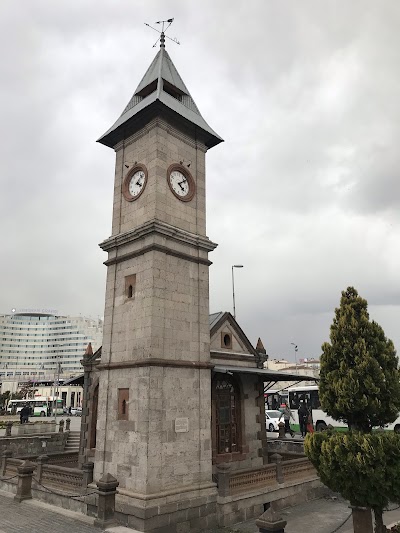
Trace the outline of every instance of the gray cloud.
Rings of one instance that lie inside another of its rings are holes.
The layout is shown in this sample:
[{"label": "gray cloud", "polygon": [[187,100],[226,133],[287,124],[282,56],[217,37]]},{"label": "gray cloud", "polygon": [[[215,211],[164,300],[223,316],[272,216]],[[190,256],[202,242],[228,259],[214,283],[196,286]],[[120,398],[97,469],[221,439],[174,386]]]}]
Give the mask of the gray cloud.
[{"label": "gray cloud", "polygon": [[175,16],[170,36],[178,36],[182,46],[167,43],[171,56],[206,120],[227,141],[207,154],[208,235],[220,245],[211,256],[210,284],[211,310],[231,309],[231,264],[243,263],[246,267],[236,273],[237,311],[239,321],[253,343],[261,336],[271,356],[293,356],[290,341],[299,344],[299,356],[318,356],[321,343],[328,338],[330,323],[342,289],[353,283],[371,304],[371,313],[399,346],[400,336],[395,325],[400,320],[399,187],[399,38],[400,6],[393,0],[381,4],[371,1],[345,3],[312,1],[280,3],[259,1],[183,2],[140,1],[130,4],[123,0],[67,2],[3,0],[0,22],[1,73],[0,102],[2,141],[0,145],[2,254],[1,273],[1,312],[7,312],[13,307],[55,307],[67,313],[103,314],[105,274],[104,255],[96,245],[111,233],[114,152],[94,142],[116,120],[157,51],[151,47],[157,36],[142,23]]}]

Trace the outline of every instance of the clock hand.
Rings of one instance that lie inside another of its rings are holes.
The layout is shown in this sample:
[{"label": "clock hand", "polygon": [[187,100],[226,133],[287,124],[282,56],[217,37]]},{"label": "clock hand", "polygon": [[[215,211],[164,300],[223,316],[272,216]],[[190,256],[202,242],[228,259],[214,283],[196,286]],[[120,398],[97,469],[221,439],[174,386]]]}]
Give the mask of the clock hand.
[{"label": "clock hand", "polygon": [[142,184],[140,181],[140,177],[136,183],[136,185],[140,186],[141,188]]},{"label": "clock hand", "polygon": [[178,182],[177,184],[179,185],[182,191],[184,191],[184,187],[182,185],[183,182]]}]

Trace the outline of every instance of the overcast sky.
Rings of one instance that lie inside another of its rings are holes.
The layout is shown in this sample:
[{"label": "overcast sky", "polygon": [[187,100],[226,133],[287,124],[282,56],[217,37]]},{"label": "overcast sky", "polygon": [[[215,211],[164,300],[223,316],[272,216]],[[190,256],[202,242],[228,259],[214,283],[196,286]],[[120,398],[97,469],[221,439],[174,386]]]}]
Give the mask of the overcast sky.
[{"label": "overcast sky", "polygon": [[219,246],[210,256],[210,311],[232,310],[231,264],[243,264],[245,268],[235,271],[237,320],[254,345],[260,335],[270,356],[293,358],[293,341],[299,346],[298,357],[319,357],[321,343],[329,338],[329,327],[342,290],[353,284],[370,303],[370,315],[380,323],[396,346],[400,347],[400,184],[399,180],[400,112],[400,5],[399,1],[223,0],[181,1],[165,0],[2,0],[0,7],[1,84],[0,89],[0,175],[1,279],[0,312],[9,313],[12,308],[51,308],[65,314],[103,316],[106,255],[97,245],[110,235],[115,152],[94,141],[116,121],[156,53],[152,45],[158,36],[142,23],[176,17],[168,35],[179,38],[181,46],[167,41],[168,51],[206,121],[226,141],[207,153],[207,234]]}]

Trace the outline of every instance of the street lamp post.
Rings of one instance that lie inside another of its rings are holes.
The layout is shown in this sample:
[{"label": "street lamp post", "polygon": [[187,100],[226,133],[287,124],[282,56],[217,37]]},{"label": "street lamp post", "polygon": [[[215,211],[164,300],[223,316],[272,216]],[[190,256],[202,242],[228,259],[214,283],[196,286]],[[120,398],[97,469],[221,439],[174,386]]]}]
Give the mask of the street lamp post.
[{"label": "street lamp post", "polygon": [[295,343],[291,342],[291,345],[295,346],[294,347],[295,363],[295,368],[297,374],[297,357],[298,347]]},{"label": "street lamp post", "polygon": [[243,268],[243,265],[232,265],[232,287],[233,305],[233,315],[236,320],[236,314],[235,302],[235,298],[234,279],[234,268]]},{"label": "street lamp post", "polygon": [[[55,372],[54,393],[53,401],[54,415],[54,420],[57,424],[57,415],[58,401],[59,387],[60,373],[62,372],[61,363],[62,362],[57,362],[57,367]],[[56,376],[57,374],[57,378],[56,380]]]}]

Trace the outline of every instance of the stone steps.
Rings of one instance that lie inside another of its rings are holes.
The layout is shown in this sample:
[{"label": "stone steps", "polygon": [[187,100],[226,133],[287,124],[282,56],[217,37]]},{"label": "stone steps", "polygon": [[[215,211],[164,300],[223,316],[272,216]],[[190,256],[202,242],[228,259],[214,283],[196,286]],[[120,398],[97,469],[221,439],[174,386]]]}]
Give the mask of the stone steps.
[{"label": "stone steps", "polygon": [[80,437],[80,432],[76,432],[71,431],[68,436],[67,442],[65,446],[65,450],[64,451],[68,452],[72,452],[79,451]]}]

